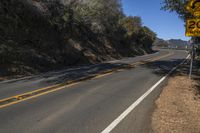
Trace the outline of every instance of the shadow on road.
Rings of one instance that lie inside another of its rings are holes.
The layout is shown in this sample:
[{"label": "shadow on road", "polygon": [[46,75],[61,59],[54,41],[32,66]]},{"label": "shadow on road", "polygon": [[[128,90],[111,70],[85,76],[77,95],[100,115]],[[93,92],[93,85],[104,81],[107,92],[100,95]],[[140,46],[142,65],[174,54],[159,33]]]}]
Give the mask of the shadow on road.
[{"label": "shadow on road", "polygon": [[[147,63],[143,65],[142,66],[149,69],[149,68],[153,70],[153,73],[161,76],[164,76],[170,72],[174,67],[178,65],[185,60],[183,59],[174,59],[170,60],[161,60],[148,63]],[[188,70],[190,69],[185,69],[185,73],[188,73]],[[179,71],[178,69],[175,71]],[[173,76],[172,74],[171,76]]]},{"label": "shadow on road", "polygon": [[[101,63],[103,64],[99,64],[88,66],[78,68],[70,69],[58,72],[41,75],[34,78],[31,78],[35,80],[43,79],[42,82],[44,82],[48,84],[67,84],[71,81],[78,81],[82,79],[89,79],[96,76],[100,74],[102,74],[119,69],[123,68],[128,70],[134,67],[130,67],[130,64],[122,63]],[[145,62],[145,64],[141,66],[147,69],[152,69],[154,74],[156,74],[162,76],[166,75],[171,69],[181,63],[184,60],[178,59],[176,60],[163,60],[151,62]],[[185,68],[185,73],[188,73],[188,70],[190,69]],[[23,80],[23,82],[29,81],[31,79],[25,79],[27,80]]]},{"label": "shadow on road", "polygon": [[[122,63],[104,63],[102,64],[88,66],[84,68],[72,70],[61,72],[63,73],[45,75],[39,78],[45,78],[49,85],[50,84],[58,84],[60,83],[67,84],[69,80],[70,82],[71,80],[76,81],[82,79],[89,79],[96,76],[96,75],[103,74],[110,71],[116,70],[122,68],[127,70],[133,67],[130,67],[130,64]],[[183,59],[174,59],[170,60],[161,60],[148,63],[146,61],[145,64],[141,66],[147,69],[149,69],[153,70],[153,73],[157,75],[164,76],[172,70],[172,68],[178,65],[185,60]],[[185,74],[188,73],[189,68],[182,68],[181,72],[183,69]],[[179,71],[179,70],[180,69],[176,70]],[[172,74],[171,76],[173,76]]]},{"label": "shadow on road", "polygon": [[[152,69],[154,74],[161,75],[159,76],[164,76],[168,73],[169,73],[170,70],[172,70],[172,68],[176,66],[185,60],[177,59],[175,60],[167,60],[167,61],[165,60],[157,61],[149,63],[143,65],[143,67]],[[195,60],[194,62],[192,75],[192,79],[198,82],[198,83],[195,87],[197,90],[198,95],[200,95],[200,60]],[[170,75],[170,77],[177,76],[182,76],[184,75],[189,76],[190,62],[190,60],[186,60],[184,64],[183,64],[179,67],[178,68],[175,72],[172,72],[174,73]]]},{"label": "shadow on road", "polygon": [[58,84],[63,83],[61,84],[66,84],[70,81],[77,81],[83,79],[91,78],[96,76],[97,75],[106,73],[110,71],[116,70],[121,68],[125,68],[129,66],[129,64],[117,63],[112,64],[110,63],[102,63],[104,64],[100,64],[89,66],[83,67],[75,69],[63,71],[61,72],[49,74],[38,77],[36,78],[41,78],[45,79],[48,84]]}]

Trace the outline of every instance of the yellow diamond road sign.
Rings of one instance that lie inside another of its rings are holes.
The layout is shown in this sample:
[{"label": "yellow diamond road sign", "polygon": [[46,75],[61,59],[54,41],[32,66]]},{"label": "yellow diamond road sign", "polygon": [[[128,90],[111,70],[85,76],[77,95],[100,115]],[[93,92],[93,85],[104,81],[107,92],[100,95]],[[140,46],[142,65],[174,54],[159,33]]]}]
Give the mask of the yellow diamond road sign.
[{"label": "yellow diamond road sign", "polygon": [[200,17],[200,0],[190,0],[187,5],[187,7],[186,7],[189,12],[195,17]]},{"label": "yellow diamond road sign", "polygon": [[186,26],[186,36],[195,37],[200,36],[200,0],[191,0],[188,2],[187,9],[187,10],[192,14],[194,18],[192,19],[187,19]]},{"label": "yellow diamond road sign", "polygon": [[186,36],[191,36],[189,37],[194,36],[195,37],[200,36],[200,19],[188,19],[186,25]]}]

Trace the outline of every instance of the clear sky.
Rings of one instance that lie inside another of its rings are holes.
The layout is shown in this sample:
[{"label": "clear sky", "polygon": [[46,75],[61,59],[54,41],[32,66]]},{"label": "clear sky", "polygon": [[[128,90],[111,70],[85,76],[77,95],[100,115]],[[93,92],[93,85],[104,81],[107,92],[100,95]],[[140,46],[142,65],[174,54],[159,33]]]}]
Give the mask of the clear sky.
[{"label": "clear sky", "polygon": [[143,25],[147,26],[157,33],[158,37],[166,40],[171,39],[178,39],[189,40],[189,38],[187,37],[185,37],[185,31],[184,22],[180,19],[179,19],[177,14],[160,10],[161,6],[162,0],[122,0],[123,8],[124,11],[127,16],[131,16],[129,15],[135,16],[139,16],[141,17],[143,21]]}]

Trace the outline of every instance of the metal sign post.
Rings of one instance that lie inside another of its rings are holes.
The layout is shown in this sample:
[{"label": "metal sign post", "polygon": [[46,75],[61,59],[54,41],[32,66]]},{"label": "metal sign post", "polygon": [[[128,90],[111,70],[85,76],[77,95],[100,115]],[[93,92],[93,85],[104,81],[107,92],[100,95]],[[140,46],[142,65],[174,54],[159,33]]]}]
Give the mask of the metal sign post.
[{"label": "metal sign post", "polygon": [[191,56],[190,54],[191,58],[190,67],[189,77],[191,80],[192,74],[193,65],[194,57],[194,45],[195,44],[191,43],[192,47]]}]

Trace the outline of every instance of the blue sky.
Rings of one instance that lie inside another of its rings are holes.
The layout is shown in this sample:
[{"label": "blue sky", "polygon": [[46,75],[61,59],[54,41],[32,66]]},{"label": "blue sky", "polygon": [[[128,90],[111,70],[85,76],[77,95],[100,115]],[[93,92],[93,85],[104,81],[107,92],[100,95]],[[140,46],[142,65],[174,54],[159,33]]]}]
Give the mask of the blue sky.
[{"label": "blue sky", "polygon": [[164,39],[168,40],[169,39],[178,39],[189,40],[189,38],[187,37],[185,37],[185,31],[184,22],[180,19],[179,19],[177,14],[160,10],[161,6],[162,0],[122,0],[123,8],[124,11],[127,16],[139,16],[141,17],[143,21],[143,25],[147,26],[157,33],[158,37]]}]

